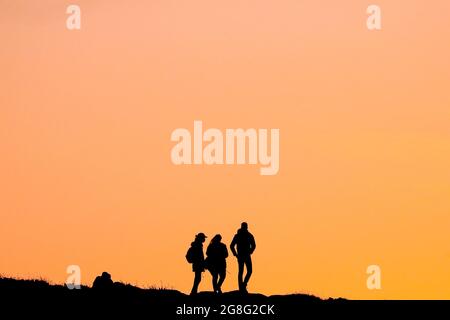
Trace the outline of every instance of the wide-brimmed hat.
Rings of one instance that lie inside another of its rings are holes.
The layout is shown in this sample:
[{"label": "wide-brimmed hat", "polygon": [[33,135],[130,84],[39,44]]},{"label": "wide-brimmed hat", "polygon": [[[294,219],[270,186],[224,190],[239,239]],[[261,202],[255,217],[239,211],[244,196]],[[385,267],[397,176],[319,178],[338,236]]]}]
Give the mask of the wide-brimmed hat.
[{"label": "wide-brimmed hat", "polygon": [[208,237],[203,233],[201,232],[197,234],[196,237],[196,238],[205,239]]}]

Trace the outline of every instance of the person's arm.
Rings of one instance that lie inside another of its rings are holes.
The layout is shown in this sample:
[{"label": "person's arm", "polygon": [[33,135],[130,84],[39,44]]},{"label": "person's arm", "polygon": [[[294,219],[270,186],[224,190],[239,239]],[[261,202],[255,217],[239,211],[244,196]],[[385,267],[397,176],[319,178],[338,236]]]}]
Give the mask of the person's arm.
[{"label": "person's arm", "polygon": [[226,259],[228,256],[229,256],[227,247],[225,246],[227,245],[222,246],[224,247],[224,255]]},{"label": "person's arm", "polygon": [[198,253],[199,255],[199,260],[203,265],[205,261],[205,256],[203,252],[203,248],[201,247]]},{"label": "person's arm", "polygon": [[237,256],[237,253],[235,248],[237,240],[236,237],[237,239],[236,234],[233,238],[233,239],[230,245],[230,248],[234,256]]},{"label": "person's arm", "polygon": [[250,238],[251,244],[250,242],[251,246],[251,250],[250,252],[251,254],[255,251],[256,247],[256,243],[254,238],[252,234]]}]

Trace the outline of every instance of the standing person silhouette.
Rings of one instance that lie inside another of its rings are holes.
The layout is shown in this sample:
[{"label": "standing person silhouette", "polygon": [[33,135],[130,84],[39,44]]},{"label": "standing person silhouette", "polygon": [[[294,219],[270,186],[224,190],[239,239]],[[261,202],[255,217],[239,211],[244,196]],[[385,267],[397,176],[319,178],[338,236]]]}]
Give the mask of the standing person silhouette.
[{"label": "standing person silhouette", "polygon": [[[238,277],[239,291],[247,293],[247,285],[251,276],[252,272],[252,261],[251,256],[256,248],[256,244],[253,236],[248,230],[248,225],[246,222],[242,222],[241,227],[237,232],[232,241],[230,247],[233,255],[237,257],[239,270],[238,273]],[[244,264],[248,272],[243,280]]]},{"label": "standing person silhouette", "polygon": [[226,277],[226,258],[228,257],[228,253],[227,246],[221,242],[222,238],[220,234],[216,234],[212,239],[210,243],[207,248],[206,253],[207,256],[206,261],[206,266],[212,275],[212,279],[213,289],[215,293],[222,294],[221,287]]},{"label": "standing person silhouette", "polygon": [[187,261],[192,264],[192,269],[195,274],[193,286],[191,291],[191,295],[195,295],[198,291],[198,287],[201,281],[202,272],[205,270],[205,263],[203,251],[203,243],[205,242],[206,236],[203,232],[196,235],[195,240],[191,243],[191,247],[188,250],[186,257]]}]

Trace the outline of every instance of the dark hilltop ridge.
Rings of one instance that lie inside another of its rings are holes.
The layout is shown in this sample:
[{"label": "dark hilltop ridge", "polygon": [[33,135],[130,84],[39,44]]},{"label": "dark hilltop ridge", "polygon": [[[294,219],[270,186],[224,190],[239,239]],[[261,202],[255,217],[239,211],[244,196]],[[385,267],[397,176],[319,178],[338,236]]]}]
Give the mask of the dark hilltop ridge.
[{"label": "dark hilltop ridge", "polygon": [[392,315],[403,315],[423,311],[419,304],[415,304],[405,301],[352,301],[344,299],[328,299],[324,300],[310,295],[298,294],[267,296],[255,293],[243,294],[237,291],[229,292],[218,295],[211,292],[201,292],[194,296],[187,295],[176,290],[153,288],[145,289],[130,285],[117,282],[112,283],[108,288],[99,288],[83,286],[79,289],[70,290],[64,285],[53,285],[43,280],[28,280],[9,278],[0,278],[0,309],[3,314],[14,314],[18,319],[23,315],[54,317],[62,318],[69,317],[92,318],[87,316],[94,316],[102,319],[107,316],[119,316],[129,319],[142,319],[142,315],[148,319],[222,319],[226,318],[239,319],[292,319],[311,314],[315,317],[337,315],[361,317],[386,316],[386,312]]}]

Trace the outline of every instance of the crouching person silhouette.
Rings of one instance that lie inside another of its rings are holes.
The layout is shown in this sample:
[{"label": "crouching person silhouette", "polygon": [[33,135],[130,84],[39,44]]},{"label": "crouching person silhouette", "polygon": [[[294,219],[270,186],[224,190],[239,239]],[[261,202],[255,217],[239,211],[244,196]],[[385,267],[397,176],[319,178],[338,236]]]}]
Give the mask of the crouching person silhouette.
[{"label": "crouching person silhouette", "polygon": [[107,272],[103,272],[101,276],[97,276],[94,281],[92,287],[94,289],[100,291],[107,291],[112,289],[114,285],[113,280],[112,282],[111,275]]},{"label": "crouching person silhouette", "polygon": [[226,245],[221,242],[222,238],[220,234],[213,237],[207,249],[206,254],[207,255],[206,262],[206,267],[210,272],[212,276],[212,283],[214,292],[219,294],[222,293],[221,288],[226,276],[226,259],[228,256],[228,251]]},{"label": "crouching person silhouette", "polygon": [[186,256],[187,261],[192,264],[192,269],[195,275],[194,280],[193,286],[191,291],[191,295],[195,295],[198,291],[198,287],[201,281],[202,272],[205,270],[205,264],[203,250],[203,244],[205,241],[206,237],[204,233],[200,233],[196,235],[195,240],[191,244],[191,246],[188,250]]},{"label": "crouching person silhouette", "polygon": [[[251,256],[256,248],[256,244],[253,236],[248,230],[248,224],[244,221],[234,237],[230,246],[233,255],[237,257],[238,263],[238,279],[239,291],[247,293],[247,285],[251,276],[252,272],[252,261]],[[246,274],[243,280],[244,265],[246,268]]]}]

